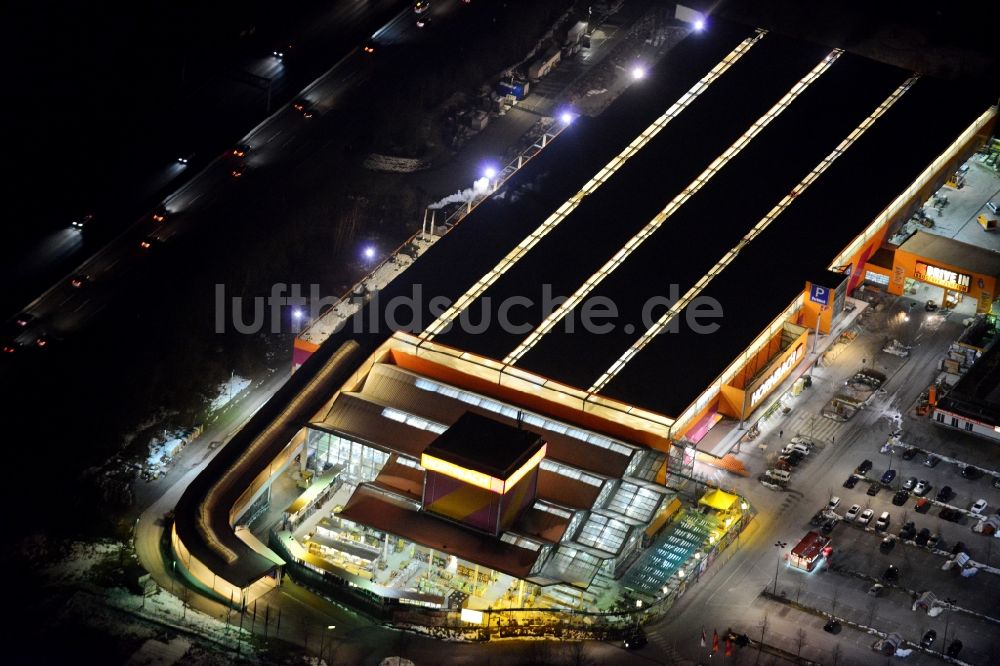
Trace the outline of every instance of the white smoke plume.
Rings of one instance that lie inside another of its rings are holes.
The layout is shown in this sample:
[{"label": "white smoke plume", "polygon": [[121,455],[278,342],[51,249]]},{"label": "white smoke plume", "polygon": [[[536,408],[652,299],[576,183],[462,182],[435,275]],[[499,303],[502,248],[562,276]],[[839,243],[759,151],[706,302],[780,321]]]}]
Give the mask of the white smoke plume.
[{"label": "white smoke plume", "polygon": [[472,188],[468,188],[457,192],[429,205],[427,208],[434,210],[440,209],[447,205],[455,203],[466,203],[484,195],[488,193],[490,188],[490,183],[488,178],[484,177],[475,181]]}]

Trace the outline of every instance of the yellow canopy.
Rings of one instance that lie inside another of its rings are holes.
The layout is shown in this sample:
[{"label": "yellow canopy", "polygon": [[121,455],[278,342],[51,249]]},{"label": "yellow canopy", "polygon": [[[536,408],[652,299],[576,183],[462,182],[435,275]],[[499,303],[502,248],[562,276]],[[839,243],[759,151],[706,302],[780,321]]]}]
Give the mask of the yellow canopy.
[{"label": "yellow canopy", "polygon": [[734,503],[738,500],[738,496],[726,492],[719,489],[713,489],[707,493],[699,500],[699,504],[703,504],[720,511],[726,511],[730,509]]}]

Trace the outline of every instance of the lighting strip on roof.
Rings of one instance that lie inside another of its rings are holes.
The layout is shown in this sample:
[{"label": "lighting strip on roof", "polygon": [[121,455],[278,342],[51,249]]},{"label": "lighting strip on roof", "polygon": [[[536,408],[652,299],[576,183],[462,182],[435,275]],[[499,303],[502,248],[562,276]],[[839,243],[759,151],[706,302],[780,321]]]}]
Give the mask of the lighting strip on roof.
[{"label": "lighting strip on roof", "polygon": [[824,73],[844,52],[840,49],[834,49],[821,60],[810,72],[793,86],[783,97],[762,116],[752,124],[748,130],[720,155],[661,211],[636,234],[607,262],[557,308],[512,351],[502,362],[506,365],[513,365],[561,320],[587,297],[597,286],[626,260],[641,244],[655,233],[686,201],[708,183],[719,171],[742,151],[761,131],[791,105],[793,101]]},{"label": "lighting strip on roof", "polygon": [[716,277],[738,256],[739,252],[758,236],[782,213],[845,152],[892,106],[915,84],[920,75],[913,75],[905,81],[868,116],[828,155],[787,194],[731,249],[620,356],[588,390],[593,393],[601,391],[621,370],[631,360],[671,323],[708,285]]},{"label": "lighting strip on roof", "polygon": [[998,112],[998,105],[991,106],[956,138],[910,185],[907,189],[903,192],[877,216],[861,235],[860,235],[836,257],[830,266],[831,270],[849,264],[862,247],[876,235],[889,220],[893,217],[921,191],[948,161],[954,159],[959,148],[968,142],[988,124]]},{"label": "lighting strip on roof", "polygon": [[523,240],[490,271],[486,274],[459,298],[419,336],[424,340],[430,340],[440,333],[504,274],[576,209],[585,197],[593,193],[633,156],[652,140],[655,136],[696,99],[718,78],[749,51],[767,32],[759,28],[754,35],[745,39],[625,148],[584,185],[582,189],[565,202],[537,228]]}]

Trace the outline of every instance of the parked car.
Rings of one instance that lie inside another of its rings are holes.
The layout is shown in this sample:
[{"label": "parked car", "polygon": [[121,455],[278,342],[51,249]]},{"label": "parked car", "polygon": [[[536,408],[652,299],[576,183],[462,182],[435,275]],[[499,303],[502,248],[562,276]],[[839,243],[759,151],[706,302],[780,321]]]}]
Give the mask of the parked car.
[{"label": "parked car", "polygon": [[866,492],[867,496],[875,496],[879,493],[883,486],[878,482],[872,482]]},{"label": "parked car", "polygon": [[930,536],[930,530],[927,528],[922,528],[917,534],[914,538],[915,544],[922,547],[926,545],[929,540]]},{"label": "parked car", "polygon": [[788,460],[781,456],[775,463],[774,467],[781,470],[790,471],[792,470],[793,466]]},{"label": "parked car", "polygon": [[941,542],[941,538],[939,533],[933,533],[928,540],[926,547],[930,549],[936,548]]},{"label": "parked car", "polygon": [[915,447],[909,447],[901,455],[902,459],[907,461],[911,460],[923,451]]},{"label": "parked car", "polygon": [[956,555],[961,552],[966,553],[968,552],[966,545],[962,541],[956,542],[951,549],[951,554]]},{"label": "parked car", "polygon": [[936,499],[941,502],[947,502],[951,498],[953,493],[951,487],[946,485],[947,486],[942,487],[937,494]]},{"label": "parked car", "polygon": [[858,517],[856,523],[863,525],[868,525],[868,524],[874,515],[874,510],[870,509],[865,509]]},{"label": "parked car", "polygon": [[[877,583],[875,583],[868,589],[867,594],[870,596],[877,597],[881,596],[884,589],[884,585]],[[890,570],[888,569],[883,575],[884,580],[886,575]],[[890,566],[891,570],[895,567]]]},{"label": "parked car", "polygon": [[832,511],[840,504],[841,500],[840,496],[833,496],[829,501],[827,506],[827,510]]},{"label": "parked car", "polygon": [[875,529],[878,531],[884,531],[888,528],[891,518],[889,512],[886,511],[881,513],[875,523]]},{"label": "parked car", "polygon": [[811,450],[815,445],[815,444],[811,438],[800,435],[796,435],[791,438],[790,442],[793,444],[799,444],[807,447]]},{"label": "parked car", "polygon": [[887,469],[883,474],[880,479],[882,484],[887,485],[891,484],[897,475],[897,471],[892,469]]},{"label": "parked car", "polygon": [[971,506],[970,511],[972,514],[979,515],[983,513],[986,509],[988,505],[986,499],[980,498]]},{"label": "parked car", "polygon": [[856,468],[855,473],[863,476],[867,474],[867,472],[871,470],[873,464],[871,460],[866,459]]},{"label": "parked car", "polygon": [[857,504],[853,504],[845,514],[845,520],[853,522],[858,516],[861,511],[861,507]]},{"label": "parked car", "polygon": [[1000,476],[994,476],[992,480],[991,485],[995,488],[1000,489]]},{"label": "parked car", "polygon": [[823,534],[830,534],[838,521],[830,519],[828,520],[822,525],[821,530]]},{"label": "parked car", "polygon": [[923,464],[928,468],[932,468],[936,466],[940,462],[940,458],[933,454],[929,454]]},{"label": "parked car", "polygon": [[892,551],[896,543],[896,539],[892,535],[888,535],[882,539],[879,548],[881,553],[886,554]]},{"label": "parked car", "polygon": [[912,521],[908,521],[899,532],[899,539],[906,541],[913,540],[916,534],[916,530],[915,525]]},{"label": "parked car", "polygon": [[890,581],[898,580],[899,576],[899,572],[898,568],[894,565],[890,564],[885,571],[882,576],[883,580]]},{"label": "parked car", "polygon": [[963,645],[962,640],[954,639],[949,645],[946,651],[946,655],[949,657],[956,658],[960,653],[962,649]]},{"label": "parked car", "polygon": [[922,479],[918,481],[913,490],[914,495],[923,496],[930,490],[931,486],[927,480]]},{"label": "parked car", "polygon": [[956,509],[953,509],[949,507],[943,507],[939,513],[939,517],[944,520],[951,522],[958,522],[961,518],[962,512]]},{"label": "parked car", "polygon": [[912,491],[918,481],[917,477],[911,476],[902,484],[902,489],[908,491]]},{"label": "parked car", "polygon": [[843,487],[850,489],[855,487],[859,481],[859,477],[853,474],[847,478],[843,484]]},{"label": "parked car", "polygon": [[896,506],[903,506],[909,498],[909,493],[905,490],[898,490],[893,496],[892,500],[892,504]]},{"label": "parked car", "polygon": [[924,513],[928,512],[931,506],[931,501],[927,498],[920,498],[914,505],[915,510],[919,513]]},{"label": "parked car", "polygon": [[932,629],[927,631],[922,638],[920,643],[921,647],[926,648],[930,648],[933,644],[936,639],[936,631]]},{"label": "parked car", "polygon": [[825,519],[824,515],[824,511],[820,510],[810,519],[810,525],[815,527],[819,527],[823,523]]},{"label": "parked car", "polygon": [[840,623],[836,620],[830,619],[823,625],[823,630],[828,633],[835,634],[839,634],[842,628]]},{"label": "parked car", "polygon": [[979,468],[969,465],[967,465],[961,468],[961,475],[967,479],[974,480],[982,477],[983,473]]},{"label": "parked car", "polygon": [[781,455],[778,460],[784,463],[786,469],[788,468],[795,467],[801,462],[802,458],[797,454]]},{"label": "parked car", "polygon": [[798,453],[803,456],[807,456],[811,451],[811,447],[801,444],[790,443],[782,449],[782,453],[788,455],[786,454]]},{"label": "parked car", "polygon": [[625,649],[639,649],[647,644],[647,639],[643,629],[639,627],[629,632],[623,642]]}]

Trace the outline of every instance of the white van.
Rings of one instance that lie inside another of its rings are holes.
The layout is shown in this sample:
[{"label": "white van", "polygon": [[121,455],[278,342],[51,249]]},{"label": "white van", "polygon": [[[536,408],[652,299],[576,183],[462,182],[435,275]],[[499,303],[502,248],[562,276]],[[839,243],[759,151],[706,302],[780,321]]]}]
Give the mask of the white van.
[{"label": "white van", "polygon": [[773,479],[777,480],[781,482],[787,482],[790,480],[791,474],[789,471],[776,469],[768,469],[765,473],[765,475]]}]

